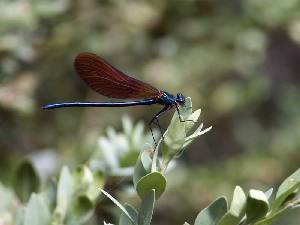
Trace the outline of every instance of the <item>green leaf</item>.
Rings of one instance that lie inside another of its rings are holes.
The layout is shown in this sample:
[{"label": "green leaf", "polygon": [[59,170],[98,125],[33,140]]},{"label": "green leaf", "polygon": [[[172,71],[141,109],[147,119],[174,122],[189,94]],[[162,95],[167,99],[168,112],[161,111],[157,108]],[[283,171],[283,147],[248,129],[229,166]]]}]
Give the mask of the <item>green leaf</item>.
[{"label": "green leaf", "polygon": [[221,197],[217,199],[207,207],[200,212],[197,217],[194,224],[197,225],[216,225],[225,214],[227,212],[228,208],[228,206],[226,198],[222,196],[223,197]]},{"label": "green leaf", "polygon": [[76,168],[76,169],[72,174],[72,175],[74,179],[74,184],[76,184],[76,192],[78,191],[82,191],[88,189],[93,182],[93,175],[89,168],[88,167],[84,165],[81,165]]},{"label": "green leaf", "polygon": [[[164,135],[164,141],[160,142],[160,147],[162,154],[163,161],[164,167],[166,167],[169,161],[182,150],[188,130],[192,128],[195,122],[191,121],[189,121],[181,122],[178,116],[178,112],[176,110],[172,118],[167,130]],[[179,107],[179,111],[181,116],[183,120],[189,120],[189,118],[192,114],[192,105],[191,98],[187,96],[185,105],[181,107]]]},{"label": "green leaf", "polygon": [[25,160],[21,162],[21,163],[17,168],[14,179],[14,189],[16,193],[19,198],[23,203],[27,202],[32,192],[38,192],[40,185],[40,180],[31,162],[27,160]]},{"label": "green leaf", "polygon": [[254,189],[250,190],[247,198],[246,213],[247,219],[245,220],[249,223],[252,223],[257,221],[262,218],[266,215],[269,209],[269,203],[266,195],[262,191],[258,190],[252,190]]},{"label": "green leaf", "polygon": [[201,110],[199,109],[193,112],[192,111],[192,105],[191,98],[187,96],[185,106],[179,107],[179,111],[182,118],[185,122],[181,122],[178,116],[178,112],[176,111],[173,116],[170,124],[167,130],[164,135],[164,140],[160,139],[159,146],[162,153],[162,164],[161,168],[163,172],[166,169],[169,162],[175,157],[179,157],[183,152],[186,147],[195,139],[205,133],[209,131],[212,127],[202,130],[203,125],[202,122],[193,134],[187,137],[187,135],[189,132],[195,125],[197,123],[201,113]]},{"label": "green leaf", "polygon": [[136,165],[134,169],[133,180],[134,187],[136,188],[136,186],[139,180],[143,177],[148,173],[150,172],[151,162],[150,163],[148,168],[145,168],[143,161],[145,160],[147,153],[147,151],[148,147],[144,146],[144,149],[140,154],[137,160]]},{"label": "green leaf", "polygon": [[74,221],[74,223],[69,223],[72,224],[78,223],[80,224],[84,224],[93,214],[95,204],[94,203],[87,195],[79,195],[74,202],[74,204],[72,204],[72,215],[73,215],[70,220]]},{"label": "green leaf", "polygon": [[133,224],[129,218],[122,212],[120,216],[119,223],[119,225],[132,225]]},{"label": "green leaf", "polygon": [[181,107],[179,107],[180,116],[181,115],[183,120],[185,120],[184,124],[185,128],[185,132],[188,133],[189,131],[195,124],[198,120],[199,117],[201,113],[201,109],[199,109],[193,112],[192,109],[192,102],[190,97],[187,97],[186,100],[185,104]]},{"label": "green leaf", "polygon": [[99,195],[99,188],[102,188],[104,185],[105,181],[105,177],[103,173],[99,171],[95,171],[93,174],[93,182],[89,188],[89,189],[84,192],[89,196],[90,199],[95,200]]},{"label": "green leaf", "polygon": [[245,212],[246,200],[246,196],[243,190],[240,186],[236,186],[235,191],[234,189],[233,199],[229,210],[232,214],[233,215],[239,218],[242,218]]},{"label": "green leaf", "polygon": [[152,191],[152,189],[154,189],[156,194],[155,195],[157,200],[160,197],[165,190],[166,186],[166,180],[165,178],[161,173],[157,172],[153,172],[149,174],[148,174],[140,179],[137,184],[136,187],[137,192],[138,194],[142,199]]},{"label": "green leaf", "polygon": [[43,198],[39,195],[35,194],[32,194],[30,198],[29,202],[26,208],[25,207],[24,221],[24,225],[48,225],[50,222],[50,214],[49,210],[46,205]]},{"label": "green leaf", "polygon": [[127,225],[138,224],[138,213],[136,209],[132,206],[131,205],[126,203],[124,206],[128,213],[135,222],[136,223],[132,223],[130,219],[122,212],[120,217],[119,224],[120,225]]},{"label": "green leaf", "polygon": [[280,186],[277,192],[275,200],[272,205],[272,213],[273,213],[284,203],[286,198],[291,194],[298,188],[300,187],[300,168],[296,171],[283,182]]},{"label": "green leaf", "polygon": [[46,204],[48,205],[49,209],[51,212],[55,209],[56,205],[57,191],[57,181],[53,180],[55,179],[53,178],[48,182],[46,190],[43,191],[43,194],[45,197]]},{"label": "green leaf", "polygon": [[124,132],[127,137],[130,137],[133,129],[133,123],[129,117],[128,116],[124,116],[122,119],[122,123]]},{"label": "green leaf", "polygon": [[130,216],[132,217],[135,222],[136,225],[138,222],[138,213],[136,209],[134,207],[127,203],[125,203],[125,207]]},{"label": "green leaf", "polygon": [[55,218],[59,221],[63,221],[66,215],[67,211],[70,206],[71,200],[72,195],[74,191],[74,186],[73,179],[68,168],[69,167],[64,166],[61,171],[58,183],[56,200],[57,204],[55,210]]},{"label": "green leaf", "polygon": [[104,225],[113,225],[115,224],[108,223],[107,224],[104,220]]},{"label": "green leaf", "polygon": [[101,192],[106,196],[117,206],[121,209],[122,213],[123,213],[129,218],[132,223],[138,225],[135,222],[134,218],[131,217],[131,216],[124,206],[117,200],[108,193],[102,189],[101,188]]},{"label": "green leaf", "polygon": [[142,153],[141,154],[141,160],[143,167],[147,170],[145,171],[149,171],[151,170],[152,158],[154,150],[152,146],[148,144],[146,144],[143,149]]},{"label": "green leaf", "polygon": [[25,207],[21,207],[17,209],[16,215],[14,221],[14,223],[12,224],[17,225],[24,225],[25,208]]},{"label": "green leaf", "polygon": [[273,188],[270,188],[264,193],[268,199],[268,201],[271,197],[273,192]]},{"label": "green leaf", "polygon": [[165,134],[164,139],[164,143],[168,146],[170,153],[167,154],[173,155],[176,154],[176,150],[180,149],[182,146],[185,140],[186,134],[185,128],[185,124],[184,122],[180,122],[177,112],[175,112],[173,116],[170,124]]},{"label": "green leaf", "polygon": [[[16,204],[17,202],[19,207],[19,205],[21,206],[22,204],[19,204],[19,202],[13,190],[9,189],[9,188],[2,185],[0,181],[0,215],[2,215],[4,214],[2,213],[8,210],[11,210],[12,208],[16,208]],[[1,219],[1,216],[0,217]]]},{"label": "green leaf", "polygon": [[142,142],[143,144],[144,138],[144,123],[140,122],[138,122],[135,126],[132,132],[131,137],[132,144],[133,146],[137,146],[140,147],[140,143]]},{"label": "green leaf", "polygon": [[241,187],[237,186],[236,187],[234,191],[233,198],[230,207],[229,211],[222,217],[218,224],[219,225],[234,225],[238,224],[245,214],[246,200],[247,199],[245,194]]},{"label": "green leaf", "polygon": [[92,201],[98,197],[99,193],[99,188],[102,188],[104,184],[104,174],[99,171],[95,171],[93,174],[92,172],[87,166],[83,165],[81,165],[72,173],[75,186],[76,189],[73,191],[78,195],[86,195]]},{"label": "green leaf", "polygon": [[291,203],[290,205],[288,205],[284,207],[272,214],[268,214],[268,216],[267,216],[255,223],[255,225],[269,225],[273,223],[273,222],[284,215],[282,214],[286,214],[288,211],[292,210],[293,206]]},{"label": "green leaf", "polygon": [[155,200],[155,190],[151,190],[149,194],[143,198],[138,216],[138,224],[141,225],[150,225],[151,223],[154,206]]}]

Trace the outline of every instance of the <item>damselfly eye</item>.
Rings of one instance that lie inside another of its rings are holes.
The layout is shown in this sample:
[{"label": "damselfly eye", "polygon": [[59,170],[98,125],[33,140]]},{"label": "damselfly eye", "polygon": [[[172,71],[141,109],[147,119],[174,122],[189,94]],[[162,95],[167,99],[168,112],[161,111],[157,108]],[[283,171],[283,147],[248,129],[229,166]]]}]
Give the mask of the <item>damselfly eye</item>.
[{"label": "damselfly eye", "polygon": [[176,99],[176,103],[177,102],[180,104],[184,104],[185,102],[185,96],[183,94],[179,93],[177,93]]}]

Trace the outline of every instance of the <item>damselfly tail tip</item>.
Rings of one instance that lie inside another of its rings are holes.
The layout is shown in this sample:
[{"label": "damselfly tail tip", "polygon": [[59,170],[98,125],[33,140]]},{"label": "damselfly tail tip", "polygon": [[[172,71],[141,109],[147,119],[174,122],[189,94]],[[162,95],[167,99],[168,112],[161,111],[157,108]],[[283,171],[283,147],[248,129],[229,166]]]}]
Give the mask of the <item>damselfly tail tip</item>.
[{"label": "damselfly tail tip", "polygon": [[45,110],[51,109],[51,106],[49,105],[45,105],[41,107],[44,111]]}]

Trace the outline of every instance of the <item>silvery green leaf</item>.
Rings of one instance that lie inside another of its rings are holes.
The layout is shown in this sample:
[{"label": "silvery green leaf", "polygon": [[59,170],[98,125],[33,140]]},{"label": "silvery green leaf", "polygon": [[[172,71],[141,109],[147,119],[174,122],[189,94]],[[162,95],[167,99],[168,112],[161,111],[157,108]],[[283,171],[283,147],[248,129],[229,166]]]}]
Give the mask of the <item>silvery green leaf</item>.
[{"label": "silvery green leaf", "polygon": [[226,198],[222,196],[217,199],[208,206],[205,208],[198,214],[194,224],[197,225],[216,225],[225,214],[227,212],[228,208],[228,206]]},{"label": "silvery green leaf", "polygon": [[146,144],[143,148],[141,155],[141,161],[142,163],[144,168],[148,171],[152,170],[151,169],[151,167],[152,159],[154,150],[151,145]]},{"label": "silvery green leaf", "polygon": [[183,117],[184,120],[188,119],[188,118],[192,113],[192,102],[190,97],[186,97],[186,101],[184,105],[180,108],[179,107],[180,112]]},{"label": "silvery green leaf", "polygon": [[104,220],[104,225],[115,225],[111,223],[106,223]]},{"label": "silvery green leaf", "polygon": [[195,111],[190,115],[186,118],[186,132],[187,134],[190,130],[190,129],[194,127],[194,126],[197,122],[199,117],[200,117],[201,113],[201,109],[199,109]]},{"label": "silvery green leaf", "polygon": [[296,209],[300,208],[300,203],[296,205],[291,208]]},{"label": "silvery green leaf", "polygon": [[[165,142],[168,146],[170,146],[175,145],[173,144],[177,142],[179,143],[183,143],[186,135],[185,130],[185,126],[184,122],[180,122],[180,121],[176,111],[173,116],[170,124],[164,136]],[[178,147],[174,147],[176,148],[181,147],[180,144]]]},{"label": "silvery green leaf", "polygon": [[148,153],[148,146],[146,145],[145,144],[144,149],[140,154],[138,158],[134,169],[133,178],[133,183],[135,187],[139,180],[148,173],[150,172],[151,168],[151,158],[148,158],[149,154]]},{"label": "silvery green leaf", "polygon": [[131,222],[135,224],[135,222],[134,218],[131,217],[131,216],[126,209],[121,203],[108,193],[102,189],[100,189],[102,193],[106,196],[117,206],[121,209],[122,213],[123,213],[129,218]]},{"label": "silvery green leaf", "polygon": [[24,225],[48,225],[50,222],[50,213],[48,208],[44,200],[41,196],[34,193],[31,196],[29,201],[28,204],[25,209],[24,220]]},{"label": "silvery green leaf", "polygon": [[21,162],[21,163],[17,168],[14,179],[14,186],[15,192],[19,198],[22,202],[27,202],[32,192],[38,192],[40,185],[40,179],[35,169],[32,164],[29,160],[25,160]]},{"label": "silvery green leaf", "polygon": [[67,224],[84,224],[93,214],[95,205],[94,203],[87,194],[83,194],[78,196],[77,196],[72,203],[72,211],[70,211],[69,215],[73,215],[68,217],[68,221]]},{"label": "silvery green leaf", "polygon": [[0,184],[0,213],[10,209],[13,208],[15,203],[18,202],[17,197],[12,189],[6,187],[1,184],[1,181]]},{"label": "silvery green leaf", "polygon": [[26,207],[20,207],[19,209],[18,207],[14,220],[14,225],[24,225],[25,208]]},{"label": "silvery green leaf", "polygon": [[99,193],[99,188],[102,188],[104,185],[105,180],[105,176],[102,172],[98,171],[94,171],[93,174],[93,182],[89,187],[86,191],[85,189],[85,194],[89,196],[90,199],[94,200],[98,197]]},{"label": "silvery green leaf", "polygon": [[124,116],[122,119],[122,123],[124,132],[127,137],[130,137],[133,127],[133,124],[131,120],[128,116]]},{"label": "silvery green leaf", "polygon": [[286,179],[284,181],[280,186],[276,194],[276,197],[272,205],[272,213],[276,211],[282,204],[289,195],[293,193],[296,189],[300,187],[300,169],[299,169],[296,171]]},{"label": "silvery green leaf", "polygon": [[132,176],[132,175],[134,172],[134,167],[127,167],[123,168],[112,168],[109,173],[110,176],[121,176],[125,177]]},{"label": "silvery green leaf", "polygon": [[138,224],[141,225],[150,225],[151,223],[153,212],[155,200],[155,190],[153,190],[147,194],[143,199],[141,205],[140,210],[138,214]]},{"label": "silvery green leaf", "polygon": [[118,135],[116,131],[111,127],[108,127],[106,132],[109,139],[112,140],[116,139]]},{"label": "silvery green leaf", "polygon": [[133,143],[132,142],[134,148],[135,147],[140,147],[144,140],[144,132],[143,134],[144,128],[144,124],[140,122],[138,122],[133,129],[131,136],[131,139]]},{"label": "silvery green leaf", "polygon": [[138,213],[136,209],[132,206],[128,204],[125,204],[124,206],[127,211],[131,216],[135,222],[136,223],[132,223],[132,222],[122,211],[119,221],[119,225],[127,225],[138,224]]},{"label": "silvery green leaf", "polygon": [[250,190],[247,198],[246,211],[246,215],[247,219],[245,220],[249,223],[252,223],[257,221],[262,218],[266,215],[269,209],[269,203],[267,197],[262,191],[258,190],[252,190],[254,189]]},{"label": "silvery green leaf", "polygon": [[268,189],[265,193],[266,196],[269,200],[270,198],[271,197],[273,192],[273,188]]},{"label": "silvery green leaf", "polygon": [[167,182],[166,183],[166,179],[162,173],[158,172],[153,172],[144,176],[137,182],[136,187],[135,187],[138,194],[141,198],[143,198],[147,195],[153,190],[155,190],[155,196],[157,200],[161,195],[162,195],[165,190]]},{"label": "silvery green leaf", "polygon": [[226,213],[220,220],[218,223],[218,225],[235,225],[239,224],[239,223],[244,216],[245,215],[246,199],[247,199],[245,194],[241,187],[237,186],[236,186],[230,206],[229,210]]},{"label": "silvery green leaf", "polygon": [[72,173],[74,180],[75,185],[76,183],[76,191],[79,191],[88,189],[89,187],[93,182],[93,175],[89,168],[87,166],[83,165],[79,166],[78,166],[74,172]]},{"label": "silvery green leaf", "polygon": [[70,206],[71,198],[73,194],[74,190],[74,186],[73,179],[69,170],[68,167],[64,166],[61,171],[58,183],[57,189],[56,204],[55,213],[57,216],[56,218],[61,221],[64,219],[68,209]]},{"label": "silvery green leaf", "polygon": [[185,105],[179,107],[180,115],[185,122],[181,122],[178,115],[178,112],[176,111],[173,116],[170,124],[167,130],[164,135],[164,140],[161,139],[158,146],[157,146],[156,150],[161,149],[163,161],[160,169],[165,170],[168,164],[172,158],[180,156],[185,148],[196,138],[209,131],[211,127],[202,130],[203,124],[201,123],[200,125],[191,135],[187,136],[187,133],[192,129],[199,118],[202,111],[199,109],[193,112],[192,111],[192,105],[191,98],[187,97]]},{"label": "silvery green leaf", "polygon": [[117,154],[114,147],[112,142],[111,142],[105,138],[104,137],[100,137],[98,141],[99,148],[100,148],[103,154],[103,157],[106,163],[109,168],[114,168],[119,167],[119,161],[117,155]]}]

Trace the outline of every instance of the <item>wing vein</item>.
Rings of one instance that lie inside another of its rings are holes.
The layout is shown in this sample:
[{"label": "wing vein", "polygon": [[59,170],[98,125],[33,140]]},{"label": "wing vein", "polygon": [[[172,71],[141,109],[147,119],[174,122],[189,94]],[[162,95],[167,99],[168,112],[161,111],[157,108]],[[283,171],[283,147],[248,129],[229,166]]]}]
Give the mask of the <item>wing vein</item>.
[{"label": "wing vein", "polygon": [[76,70],[81,78],[94,90],[99,93],[108,97],[124,99],[131,98],[152,98],[158,95],[159,90],[148,84],[138,80],[123,73],[111,65],[103,59],[96,55],[91,53],[80,53],[76,58],[74,64]]}]

